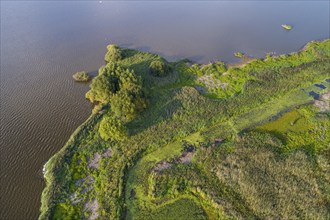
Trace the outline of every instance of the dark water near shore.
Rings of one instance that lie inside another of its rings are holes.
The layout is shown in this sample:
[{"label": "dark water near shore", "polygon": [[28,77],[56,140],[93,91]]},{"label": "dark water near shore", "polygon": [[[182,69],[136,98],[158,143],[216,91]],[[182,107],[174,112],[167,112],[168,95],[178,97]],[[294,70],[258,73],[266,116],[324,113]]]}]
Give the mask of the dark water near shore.
[{"label": "dark water near shore", "polygon": [[[268,52],[287,53],[298,50],[310,40],[329,38],[329,1],[319,1],[274,1],[262,2],[258,1],[182,2],[165,1],[157,2],[94,2],[62,1],[45,2],[39,1],[5,2],[1,1],[1,77],[0,154],[1,158],[0,219],[36,219],[39,213],[40,197],[44,184],[41,171],[43,164],[62,147],[70,135],[90,114],[91,106],[83,97],[88,88],[87,84],[74,83],[71,75],[78,70],[95,71],[102,64],[106,45],[112,42],[124,46],[158,53],[170,60],[188,57],[197,62],[206,62],[220,59],[227,62],[235,62],[234,52],[241,51],[253,56],[262,57]],[[284,31],[280,25],[286,23],[294,26],[292,31]]]}]

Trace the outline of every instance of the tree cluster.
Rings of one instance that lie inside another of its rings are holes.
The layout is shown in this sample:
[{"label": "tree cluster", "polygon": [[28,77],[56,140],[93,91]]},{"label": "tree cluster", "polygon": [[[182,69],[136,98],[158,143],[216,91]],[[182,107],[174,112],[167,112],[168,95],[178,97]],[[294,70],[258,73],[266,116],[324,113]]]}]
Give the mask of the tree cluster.
[{"label": "tree cluster", "polygon": [[104,117],[100,125],[100,136],[106,140],[110,139],[117,140],[123,140],[127,135],[124,124],[134,119],[140,111],[146,107],[146,104],[142,90],[142,86],[140,78],[131,70],[122,68],[118,65],[111,63],[107,64],[99,69],[99,74],[92,82],[90,91],[86,94],[86,98],[90,100],[93,104],[110,105],[111,110],[110,112],[111,116],[107,117]]}]

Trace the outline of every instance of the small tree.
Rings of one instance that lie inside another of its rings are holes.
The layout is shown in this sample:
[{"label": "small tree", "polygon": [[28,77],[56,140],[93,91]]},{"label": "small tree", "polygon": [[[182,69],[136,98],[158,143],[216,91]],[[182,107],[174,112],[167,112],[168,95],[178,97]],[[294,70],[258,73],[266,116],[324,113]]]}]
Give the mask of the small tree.
[{"label": "small tree", "polygon": [[136,116],[137,113],[134,102],[133,97],[129,95],[126,91],[123,90],[115,94],[111,99],[111,109],[114,115],[122,120],[122,121],[127,122],[133,120]]},{"label": "small tree", "polygon": [[106,140],[110,140],[119,141],[126,139],[128,135],[126,129],[120,120],[113,116],[105,116],[100,123],[99,129],[99,133],[102,139]]},{"label": "small tree", "polygon": [[112,62],[116,62],[122,59],[123,57],[123,53],[121,48],[116,45],[112,44],[107,46],[107,50],[108,50],[105,56],[105,58],[104,58],[107,63]]},{"label": "small tree", "polygon": [[87,92],[86,97],[88,99],[93,103],[94,102],[106,103],[109,102],[110,98],[118,89],[118,80],[115,76],[111,75],[103,75],[105,74],[95,77],[90,86],[91,90]]}]

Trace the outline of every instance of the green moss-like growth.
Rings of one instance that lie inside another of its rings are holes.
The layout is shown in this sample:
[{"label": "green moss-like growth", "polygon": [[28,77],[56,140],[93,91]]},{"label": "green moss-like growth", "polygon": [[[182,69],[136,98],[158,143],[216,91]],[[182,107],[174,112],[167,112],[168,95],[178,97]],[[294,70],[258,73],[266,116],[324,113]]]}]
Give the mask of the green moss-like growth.
[{"label": "green moss-like growth", "polygon": [[327,116],[323,114],[317,114],[314,109],[310,106],[306,106],[286,113],[276,120],[272,121],[256,128],[259,130],[266,131],[272,133],[282,139],[286,144],[286,151],[288,151],[299,148],[304,148],[310,151],[315,151],[323,149],[327,147],[330,142],[330,133],[324,129],[330,126],[330,120],[327,120]]},{"label": "green moss-like growth", "polygon": [[78,72],[73,75],[73,79],[76,81],[81,82],[86,82],[90,80],[92,78],[84,71],[80,71],[82,72]]},{"label": "green moss-like growth", "polygon": [[155,60],[151,62],[149,68],[150,68],[150,72],[153,76],[162,77],[163,77],[169,74],[170,70],[169,64],[168,63],[165,59],[161,58],[162,59]]}]

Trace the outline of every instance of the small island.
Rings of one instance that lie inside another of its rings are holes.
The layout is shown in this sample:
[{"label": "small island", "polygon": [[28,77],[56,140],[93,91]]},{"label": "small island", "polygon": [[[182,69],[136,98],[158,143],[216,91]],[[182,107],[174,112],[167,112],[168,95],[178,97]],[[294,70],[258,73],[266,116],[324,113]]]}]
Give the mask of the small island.
[{"label": "small island", "polygon": [[241,58],[244,56],[244,53],[240,52],[236,52],[235,54],[234,52],[234,56]]},{"label": "small island", "polygon": [[83,71],[79,72],[77,72],[72,76],[75,81],[80,82],[89,82],[87,81],[91,80],[91,78],[87,72]]},{"label": "small island", "polygon": [[286,30],[291,30],[293,27],[291,25],[285,24],[280,25]]}]

